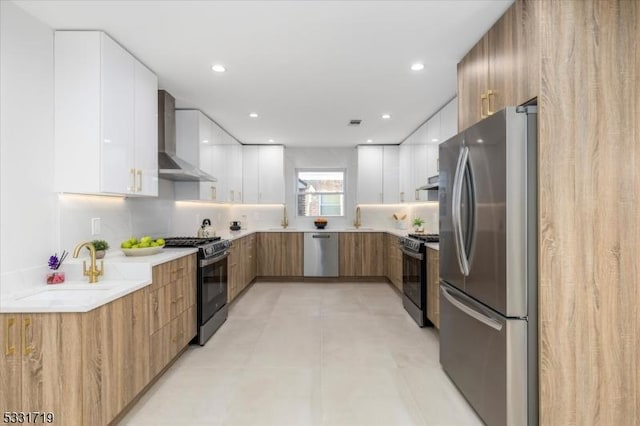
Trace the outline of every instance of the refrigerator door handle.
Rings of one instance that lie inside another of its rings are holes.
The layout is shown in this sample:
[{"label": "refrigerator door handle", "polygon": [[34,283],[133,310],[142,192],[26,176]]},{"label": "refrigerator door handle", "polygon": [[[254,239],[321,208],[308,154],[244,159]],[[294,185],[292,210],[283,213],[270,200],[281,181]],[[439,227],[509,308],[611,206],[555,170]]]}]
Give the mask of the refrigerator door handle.
[{"label": "refrigerator door handle", "polygon": [[441,285],[440,286],[442,293],[449,302],[455,307],[469,316],[498,331],[499,331],[503,328],[503,324],[490,317],[487,316],[477,311],[457,300],[454,295],[451,294],[447,288]]},{"label": "refrigerator door handle", "polygon": [[456,249],[459,267],[464,276],[469,276],[469,262],[465,250],[464,238],[462,230],[461,213],[461,208],[462,189],[465,171],[467,166],[469,151],[469,147],[463,146],[460,151],[458,158],[454,180],[452,203],[452,217],[454,232],[454,238]]},{"label": "refrigerator door handle", "polygon": [[452,225],[454,237],[454,242],[458,264],[461,272],[463,271],[462,261],[461,260],[459,243],[458,234],[458,227],[460,210],[459,205],[459,200],[456,195],[458,192],[458,186],[460,182],[460,170],[462,154],[464,147],[461,147],[457,160],[455,172],[453,181],[452,194],[452,205],[451,209],[452,221]]},{"label": "refrigerator door handle", "polygon": [[[462,249],[461,252],[461,256],[463,268],[463,274],[467,277],[470,273],[470,260],[465,247],[465,238],[462,229],[462,225],[461,212],[458,217],[459,221],[459,236]],[[465,176],[468,176],[469,181],[471,182],[471,170],[468,166],[469,158],[469,148],[465,146],[465,151],[463,154],[460,183],[460,202],[459,207],[461,210],[461,198],[462,188],[465,180]],[[471,201],[475,198],[472,196],[468,201],[468,208],[471,208]],[[473,185],[470,185],[469,189],[473,191]]]}]

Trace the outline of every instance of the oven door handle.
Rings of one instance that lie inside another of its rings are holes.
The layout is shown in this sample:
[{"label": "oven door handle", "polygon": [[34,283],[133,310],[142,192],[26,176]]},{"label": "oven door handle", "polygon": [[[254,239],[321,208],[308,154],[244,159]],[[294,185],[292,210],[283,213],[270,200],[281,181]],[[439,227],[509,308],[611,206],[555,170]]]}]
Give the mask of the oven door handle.
[{"label": "oven door handle", "polygon": [[421,253],[417,253],[406,250],[404,247],[400,247],[401,250],[403,254],[408,256],[422,261],[423,260],[423,256]]},{"label": "oven door handle", "polygon": [[199,265],[200,268],[208,266],[215,263],[228,257],[230,253],[227,251],[222,254],[222,255],[214,257],[214,258],[200,260]]}]

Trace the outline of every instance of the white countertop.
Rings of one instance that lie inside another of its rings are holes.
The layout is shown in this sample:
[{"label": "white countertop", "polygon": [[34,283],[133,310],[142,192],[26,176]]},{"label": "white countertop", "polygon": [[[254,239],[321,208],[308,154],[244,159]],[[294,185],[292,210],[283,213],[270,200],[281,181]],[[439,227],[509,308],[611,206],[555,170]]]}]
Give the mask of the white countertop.
[{"label": "white countertop", "polygon": [[[30,313],[61,312],[87,312],[149,285],[152,280],[152,267],[197,252],[197,248],[165,248],[159,253],[151,256],[127,257],[119,250],[112,250],[104,260],[104,274],[96,284],[87,284],[87,278],[82,275],[82,261],[88,258],[68,259],[65,263],[64,267],[67,280],[64,284],[44,285],[0,297],[0,312]],[[362,227],[358,229],[351,228],[335,229],[328,228],[323,230],[295,228],[274,228],[258,230],[225,231],[218,234],[221,238],[233,240],[259,232],[385,232],[399,237],[406,236],[410,231],[397,229],[379,229]],[[439,250],[439,243],[426,243],[427,248]]]},{"label": "white countertop", "polygon": [[151,284],[152,280],[152,267],[197,252],[196,248],[166,248],[157,254],[149,256],[128,257],[118,250],[113,250],[104,260],[104,275],[100,277],[98,283],[89,284],[87,278],[82,275],[82,261],[89,258],[69,259],[63,263],[66,279],[64,284],[46,285],[46,284],[7,295],[3,294],[0,300],[0,312],[13,313],[78,312],[86,312],[90,311]]}]

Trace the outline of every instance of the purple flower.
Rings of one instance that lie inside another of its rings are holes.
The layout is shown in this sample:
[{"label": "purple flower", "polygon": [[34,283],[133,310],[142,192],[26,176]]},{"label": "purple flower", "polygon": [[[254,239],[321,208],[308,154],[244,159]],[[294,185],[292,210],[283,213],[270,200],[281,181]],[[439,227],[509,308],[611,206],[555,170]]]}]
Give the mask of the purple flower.
[{"label": "purple flower", "polygon": [[59,267],[61,262],[60,261],[57,256],[54,255],[49,258],[48,265],[49,269],[53,270],[57,270]]}]

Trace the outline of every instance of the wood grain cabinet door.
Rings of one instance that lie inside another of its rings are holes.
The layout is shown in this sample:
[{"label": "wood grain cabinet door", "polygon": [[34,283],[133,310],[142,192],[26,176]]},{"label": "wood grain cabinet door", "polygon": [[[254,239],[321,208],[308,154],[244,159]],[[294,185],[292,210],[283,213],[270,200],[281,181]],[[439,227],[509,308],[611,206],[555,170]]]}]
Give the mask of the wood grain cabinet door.
[{"label": "wood grain cabinet door", "polygon": [[427,317],[434,323],[435,327],[439,329],[440,322],[439,319],[439,251],[428,248],[427,251]]},{"label": "wood grain cabinet door", "polygon": [[295,232],[293,233],[283,233],[282,238],[282,248],[280,252],[280,257],[279,261],[280,267],[280,275],[294,277],[303,275],[303,252],[304,248],[303,241],[303,233]]},{"label": "wood grain cabinet door", "polygon": [[3,347],[0,356],[0,393],[0,406],[5,411],[13,411],[17,412],[22,411],[21,400],[22,379],[21,374],[21,358],[22,354],[21,339],[22,315],[17,313],[15,314],[0,314],[1,329],[0,330],[0,337]]},{"label": "wood grain cabinet door", "polygon": [[360,265],[358,269],[358,275],[366,277],[380,277],[384,276],[384,233],[363,232],[365,233],[360,233],[360,248],[361,254]]},{"label": "wood grain cabinet door", "polygon": [[508,106],[520,105],[536,97],[539,91],[539,73],[540,53],[539,32],[537,28],[540,11],[540,2],[536,0],[517,0],[458,64],[458,133],[486,117]]},{"label": "wood grain cabinet door", "polygon": [[46,314],[22,314],[21,323],[21,349],[22,369],[21,406],[19,411],[26,412],[35,411],[55,413],[55,423],[67,425],[83,425],[82,351],[82,329],[81,314],[72,313],[58,314],[48,313]]},{"label": "wood grain cabinet door", "polygon": [[487,90],[488,82],[488,37],[486,34],[467,54],[458,65],[458,132],[459,132],[478,122],[485,113],[487,106],[487,100],[483,97]]},{"label": "wood grain cabinet door", "polygon": [[361,241],[361,233],[339,233],[339,251],[340,255],[339,260],[339,276],[358,276],[361,270],[360,261],[361,257],[360,253]]},{"label": "wood grain cabinet door", "polygon": [[264,232],[258,234],[257,240],[258,276],[289,277],[303,275],[303,234],[298,232]]}]

